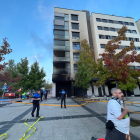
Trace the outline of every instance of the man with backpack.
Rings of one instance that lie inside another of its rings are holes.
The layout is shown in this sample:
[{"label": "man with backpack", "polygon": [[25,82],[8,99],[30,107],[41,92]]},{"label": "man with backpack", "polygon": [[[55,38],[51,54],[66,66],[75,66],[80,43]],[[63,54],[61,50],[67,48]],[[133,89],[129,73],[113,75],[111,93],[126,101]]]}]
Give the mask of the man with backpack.
[{"label": "man with backpack", "polygon": [[121,90],[117,88],[113,88],[111,89],[112,97],[109,101],[107,107],[107,115],[106,132],[106,136],[105,140],[130,140],[130,136],[129,132],[130,122],[129,113],[128,109],[124,106],[123,101],[123,96],[124,96]]}]

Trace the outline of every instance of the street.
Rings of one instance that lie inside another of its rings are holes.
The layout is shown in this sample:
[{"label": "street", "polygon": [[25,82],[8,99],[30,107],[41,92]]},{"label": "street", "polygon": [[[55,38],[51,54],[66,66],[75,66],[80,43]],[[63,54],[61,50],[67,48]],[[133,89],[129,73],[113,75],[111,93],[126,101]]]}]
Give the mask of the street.
[{"label": "street", "polygon": [[[28,140],[90,140],[92,136],[96,137],[97,138],[105,138],[105,126],[107,111],[107,102],[92,102],[82,106],[77,106],[77,105],[85,103],[77,101],[73,98],[68,98],[66,101],[68,106],[69,105],[76,105],[72,107],[67,106],[67,108],[62,108],[61,110],[60,104],[60,100],[56,100],[56,98],[49,98],[47,101],[45,100],[41,102],[40,109],[40,116],[45,118],[40,119],[34,126],[37,129],[35,133],[28,138]],[[33,117],[35,118],[31,117],[32,104],[14,103],[12,103],[12,104],[0,106],[0,135],[6,132],[8,136],[6,140],[17,140],[21,139],[24,134],[29,127],[24,124],[24,120],[28,118],[27,124],[31,125],[39,118]],[[130,127],[131,139],[132,140],[140,140],[140,126],[136,127]],[[131,104],[127,104],[128,110],[133,111],[140,112],[140,104],[132,105]],[[138,102],[140,103],[140,97],[130,97],[128,101],[131,102]],[[130,116],[136,119],[140,119],[140,114],[132,113],[131,112]],[[27,134],[26,136],[28,136],[33,130],[32,128]],[[24,102],[29,103],[29,99],[22,102]],[[54,106],[48,106],[47,104],[52,105]]]}]

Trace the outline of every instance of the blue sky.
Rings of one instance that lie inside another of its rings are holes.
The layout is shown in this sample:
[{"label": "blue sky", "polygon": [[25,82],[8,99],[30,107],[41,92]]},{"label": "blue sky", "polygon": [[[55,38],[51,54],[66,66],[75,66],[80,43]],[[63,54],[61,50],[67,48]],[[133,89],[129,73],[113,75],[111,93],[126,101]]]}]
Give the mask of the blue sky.
[{"label": "blue sky", "polygon": [[22,57],[23,58],[27,57],[29,61],[29,65],[33,64],[37,60],[39,63],[40,67],[44,67],[44,69],[47,75],[45,79],[51,81],[52,83],[53,63],[53,25],[54,11],[54,7],[58,7],[77,10],[88,10],[91,12],[100,13],[112,15],[133,17],[137,21],[140,17],[140,0],[83,0],[0,0],[0,46],[2,42],[2,39],[6,37],[13,51],[11,54],[5,56],[5,62],[8,62],[9,59],[14,59],[16,63],[20,62]]}]

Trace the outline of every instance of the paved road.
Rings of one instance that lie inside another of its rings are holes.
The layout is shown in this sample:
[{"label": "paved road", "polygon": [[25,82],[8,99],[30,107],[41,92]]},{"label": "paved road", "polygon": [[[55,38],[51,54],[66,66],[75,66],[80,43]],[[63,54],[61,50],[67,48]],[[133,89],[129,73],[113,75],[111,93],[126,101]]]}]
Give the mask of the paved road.
[{"label": "paved road", "polygon": [[[35,126],[38,130],[30,137],[26,140],[82,140],[90,140],[92,136],[94,136],[98,138],[105,137],[105,128],[107,104],[106,102],[95,102],[93,103],[89,103],[84,106],[78,107],[73,107],[61,108],[57,106],[48,106],[44,105],[40,106],[40,116],[41,116],[45,117],[39,121]],[[28,128],[24,123],[24,119],[29,119],[27,124],[31,125],[38,119],[36,118],[32,118],[31,115],[32,105],[28,104],[12,103],[13,104],[5,105],[0,107],[0,134],[1,134],[5,132],[9,135],[8,136],[7,140],[19,140],[23,135]],[[140,127],[134,127],[136,128],[131,127],[130,129],[132,138],[130,139],[133,140],[140,140]],[[60,99],[59,101],[54,98],[50,98],[46,101],[43,101],[42,104],[56,104],[54,105],[60,104]],[[69,98],[68,100],[67,98],[67,104],[72,105],[82,104],[80,103],[82,102],[78,102],[73,99],[74,98]],[[137,108],[137,106],[128,106],[129,110],[134,111],[140,111],[139,104]],[[140,114],[130,114],[134,117],[136,117],[140,115]],[[129,99],[130,102],[133,99]]]}]

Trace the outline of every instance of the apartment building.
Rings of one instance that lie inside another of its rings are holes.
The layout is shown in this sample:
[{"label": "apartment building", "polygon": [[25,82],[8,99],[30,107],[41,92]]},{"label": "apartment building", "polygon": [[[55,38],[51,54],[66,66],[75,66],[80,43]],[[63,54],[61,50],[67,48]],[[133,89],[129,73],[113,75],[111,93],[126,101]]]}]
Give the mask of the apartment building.
[{"label": "apartment building", "polygon": [[[53,72],[52,79],[53,83],[52,94],[55,97],[59,96],[59,92],[64,88],[69,96],[79,96],[83,89],[78,89],[74,88],[72,82],[74,82],[77,71],[77,64],[79,60],[79,53],[81,49],[80,43],[83,39],[87,39],[89,43],[91,48],[94,49],[95,55],[95,60],[99,59],[99,54],[104,52],[105,45],[109,40],[114,38],[118,35],[117,32],[123,25],[127,25],[127,31],[126,35],[127,39],[126,41],[122,41],[122,43],[117,51],[121,51],[125,47],[129,47],[132,40],[135,42],[135,50],[140,54],[140,21],[136,22],[133,18],[127,17],[121,17],[117,16],[100,14],[96,13],[89,14],[89,11],[84,10],[82,11],[74,10],[59,8],[54,8],[54,31],[53,29],[54,37],[54,47],[53,51],[54,55],[53,62]],[[102,96],[106,94],[109,95],[110,93],[110,89],[114,86],[109,81],[106,86],[100,87],[92,86],[92,82],[98,80],[94,78],[91,82],[91,86],[89,87],[88,91],[84,91],[89,95],[91,95],[94,93],[98,96]],[[129,65],[132,69],[136,68],[140,69],[140,64],[134,63]],[[139,87],[133,91],[136,95],[139,94]],[[134,93],[129,93],[132,94]]]},{"label": "apartment building", "polygon": [[54,31],[53,29],[54,37],[54,47],[53,52],[54,56],[53,61],[53,73],[52,77],[53,85],[53,89],[52,94],[54,97],[58,96],[59,92],[63,89],[65,89],[67,93],[68,96],[74,96],[74,88],[72,82],[75,81],[75,75],[77,71],[77,63],[79,60],[79,52],[81,48],[80,43],[83,39],[87,39],[89,41],[88,31],[87,20],[87,13],[83,11],[70,10],[66,9],[58,8],[54,8]]}]

